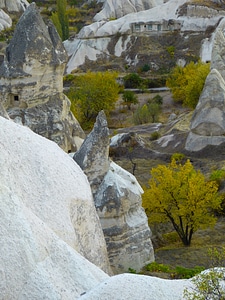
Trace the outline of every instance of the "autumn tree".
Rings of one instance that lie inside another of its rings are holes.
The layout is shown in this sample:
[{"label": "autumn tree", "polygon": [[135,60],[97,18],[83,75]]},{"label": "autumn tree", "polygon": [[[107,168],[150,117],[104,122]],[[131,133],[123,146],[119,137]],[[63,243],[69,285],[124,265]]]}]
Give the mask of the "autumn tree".
[{"label": "autumn tree", "polygon": [[101,110],[105,111],[106,115],[112,110],[114,109],[116,101],[118,100],[119,89],[119,85],[116,80],[119,75],[115,72],[87,72],[86,74],[78,76],[74,76],[73,82],[68,95],[71,101],[71,109],[73,113],[85,130],[91,127],[95,121],[97,115]]},{"label": "autumn tree", "polygon": [[215,181],[207,181],[204,176],[200,171],[196,171],[189,160],[182,164],[173,159],[169,166],[161,165],[151,170],[151,178],[148,183],[150,187],[146,189],[143,198],[143,204],[149,217],[152,222],[165,222],[170,221],[185,246],[189,246],[193,235],[198,229],[215,225],[216,219],[212,210],[220,208],[221,200],[217,193],[218,187]]},{"label": "autumn tree", "polygon": [[166,86],[170,88],[174,101],[183,103],[183,105],[191,108],[195,108],[198,102],[201,93],[204,86],[205,81],[210,69],[210,64],[199,61],[198,63],[191,62],[184,67],[178,66],[175,67],[172,72],[168,78],[166,82]]}]

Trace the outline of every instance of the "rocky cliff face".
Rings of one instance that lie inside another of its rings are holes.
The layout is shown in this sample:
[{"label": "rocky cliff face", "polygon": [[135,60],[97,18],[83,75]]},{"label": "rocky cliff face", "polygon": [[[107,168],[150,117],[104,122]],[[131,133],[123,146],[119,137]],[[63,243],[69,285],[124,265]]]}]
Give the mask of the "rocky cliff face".
[{"label": "rocky cliff face", "polygon": [[14,35],[7,48],[5,58],[0,68],[0,100],[11,118],[20,123],[29,127],[37,133],[42,135],[56,142],[66,151],[75,151],[79,146],[77,140],[85,136],[79,124],[70,111],[70,104],[69,100],[63,93],[63,75],[67,58],[67,54],[57,33],[52,23],[45,24],[42,19],[35,3],[32,3],[23,14],[18,23],[15,30]]},{"label": "rocky cliff face", "polygon": [[119,273],[126,272],[130,267],[138,271],[145,265],[154,260],[154,253],[151,241],[151,232],[148,226],[148,222],[147,217],[142,206],[141,194],[143,193],[142,189],[134,176],[109,160],[109,132],[105,116],[102,111],[98,116],[93,130],[87,137],[79,150],[74,154],[74,159],[81,167],[87,176],[91,186],[94,198],[95,206],[99,215],[105,238],[110,262],[112,269],[115,273]]},{"label": "rocky cliff face", "polygon": [[[155,6],[147,10],[130,13],[115,20],[107,21],[101,20],[83,28],[75,38],[64,42],[69,58],[66,70],[68,74],[79,68],[84,71],[88,69],[99,70],[104,70],[104,66],[108,69],[117,69],[122,72],[129,70],[130,72],[137,71],[146,64],[150,67],[150,72],[160,71],[160,68],[168,70],[172,67],[180,60],[187,62],[191,59],[196,59],[202,52],[201,47],[202,41],[210,37],[218,22],[224,15],[224,11],[197,5],[190,5],[187,0],[171,0],[162,4],[161,2],[155,2]],[[174,46],[175,52],[172,58],[166,49],[170,46]],[[117,7],[115,3],[113,7]]]},{"label": "rocky cliff face", "polygon": [[191,129],[186,142],[186,149],[190,151],[198,151],[209,145],[218,145],[225,142],[225,93],[225,74],[224,70],[225,64],[224,55],[225,35],[224,37],[225,23],[224,19],[220,24],[215,34],[212,52],[211,63],[211,70],[206,80],[205,85],[196,108],[192,117],[190,129]]}]

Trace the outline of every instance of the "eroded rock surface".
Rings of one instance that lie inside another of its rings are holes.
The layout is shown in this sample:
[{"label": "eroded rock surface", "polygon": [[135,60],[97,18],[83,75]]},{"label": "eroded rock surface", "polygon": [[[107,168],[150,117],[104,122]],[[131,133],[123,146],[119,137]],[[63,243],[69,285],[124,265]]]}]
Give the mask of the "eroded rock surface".
[{"label": "eroded rock surface", "polygon": [[18,23],[15,30],[14,35],[7,48],[5,58],[0,68],[0,100],[11,118],[20,123],[29,127],[36,132],[58,143],[61,148],[68,152],[78,150],[77,138],[83,139],[85,135],[79,124],[70,111],[70,104],[69,100],[63,93],[63,75],[67,58],[66,52],[55,28],[52,23],[45,24],[40,15],[35,3],[32,3],[23,14]]},{"label": "eroded rock surface", "polygon": [[0,160],[1,171],[0,180],[0,266],[1,281],[0,285],[1,299],[75,299],[108,276],[98,268],[110,273],[105,241],[94,204],[90,187],[86,177],[78,165],[61,149],[54,143],[32,132],[29,128],[21,126],[10,120],[0,117],[0,149],[1,153]]},{"label": "eroded rock surface", "polygon": [[102,111],[98,116],[93,130],[87,137],[78,152],[74,154],[74,159],[81,167],[89,179],[92,190],[94,196],[95,206],[99,215],[106,241],[109,259],[112,269],[115,273],[119,273],[126,272],[130,267],[138,271],[146,264],[154,260],[154,256],[153,247],[151,241],[151,232],[148,226],[148,220],[143,208],[141,195],[143,192],[135,177],[133,175],[121,168],[116,164],[109,160],[109,135],[106,118]]},{"label": "eroded rock surface", "polygon": [[209,145],[218,145],[225,142],[225,79],[224,65],[225,67],[224,52],[225,38],[224,34],[225,26],[225,21],[222,21],[216,32],[213,44],[211,70],[206,79],[204,87],[198,103],[193,114],[190,127],[191,130],[188,136],[185,147],[188,151],[198,151]]}]

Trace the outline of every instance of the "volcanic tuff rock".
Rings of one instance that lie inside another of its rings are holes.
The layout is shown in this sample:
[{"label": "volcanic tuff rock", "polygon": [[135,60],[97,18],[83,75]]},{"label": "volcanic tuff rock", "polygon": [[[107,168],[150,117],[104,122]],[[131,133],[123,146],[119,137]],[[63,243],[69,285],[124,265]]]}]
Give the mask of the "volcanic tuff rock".
[{"label": "volcanic tuff rock", "polygon": [[225,20],[223,20],[219,26],[215,34],[211,62],[211,70],[207,78],[201,95],[192,117],[190,129],[191,129],[187,139],[185,148],[190,151],[197,151],[202,149],[208,145],[218,145],[225,142],[225,74],[224,70],[225,64],[224,56],[225,34]]},{"label": "volcanic tuff rock", "polygon": [[[81,255],[107,272],[111,272],[109,266],[105,242],[100,223],[95,208],[89,183],[79,166],[61,149],[54,143],[34,133],[30,129],[0,117],[0,164],[1,168],[0,183],[0,265],[1,283],[0,281],[1,299],[70,299],[78,296],[83,292],[92,287],[107,276],[95,266],[85,260]],[[64,294],[63,298],[55,296]]]},{"label": "volcanic tuff rock", "polygon": [[20,123],[29,127],[37,133],[42,135],[56,142],[66,151],[76,150],[80,145],[80,140],[85,136],[79,124],[70,111],[70,104],[69,100],[63,93],[63,75],[67,59],[67,55],[59,36],[51,22],[46,25],[43,21],[37,8],[35,3],[31,3],[20,19],[17,25],[12,39],[6,50],[5,58],[0,68],[0,100],[11,118]]},{"label": "volcanic tuff rock", "polygon": [[95,206],[99,215],[106,241],[109,259],[113,271],[116,273],[126,272],[130,267],[138,271],[145,265],[154,260],[154,256],[153,247],[151,241],[151,232],[148,226],[148,221],[142,205],[141,195],[143,191],[134,176],[109,160],[109,133],[105,116],[103,112],[99,112],[94,128],[84,141],[81,147],[74,156],[74,160],[81,166],[88,178],[91,186],[94,197]]},{"label": "volcanic tuff rock", "polygon": [[1,9],[5,9],[9,12],[11,13],[14,12],[18,12],[25,11],[25,10],[29,5],[28,1],[26,0],[0,0],[0,7]]},{"label": "volcanic tuff rock", "polygon": [[121,0],[106,0],[101,11],[95,15],[94,20],[95,21],[99,21],[106,20],[112,18],[118,19],[119,18],[130,13],[146,10],[151,8],[157,5],[161,5],[165,2],[162,0]]},{"label": "volcanic tuff rock", "polygon": [[[128,14],[115,20],[99,21],[82,28],[80,32],[73,38],[64,42],[65,47],[69,56],[66,72],[69,73],[78,68],[84,71],[90,68],[101,71],[105,68],[119,69],[123,73],[128,67],[130,72],[136,71],[141,68],[146,64],[150,66],[150,72],[154,72],[162,68],[171,68],[171,64],[175,65],[177,61],[182,60],[186,62],[190,61],[190,54],[198,56],[202,53],[201,46],[201,41],[211,36],[211,33],[217,25],[219,20],[225,15],[224,11],[211,8],[205,6],[191,5],[188,0],[170,0],[163,4],[157,5],[150,9]],[[172,58],[165,49],[172,45],[175,47],[175,52]]]}]

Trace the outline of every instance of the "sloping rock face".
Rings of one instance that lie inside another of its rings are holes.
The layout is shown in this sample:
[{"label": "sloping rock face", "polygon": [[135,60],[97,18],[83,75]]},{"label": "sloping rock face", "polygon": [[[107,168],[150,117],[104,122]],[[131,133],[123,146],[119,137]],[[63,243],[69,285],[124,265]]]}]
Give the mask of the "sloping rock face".
[{"label": "sloping rock face", "polygon": [[18,23],[15,30],[14,35],[7,48],[5,58],[0,68],[0,100],[11,118],[24,125],[28,126],[36,132],[58,143],[63,150],[68,151],[76,151],[77,146],[75,137],[83,138],[84,134],[79,124],[70,111],[70,103],[67,97],[63,93],[63,75],[67,58],[66,52],[58,35],[52,23],[46,25],[43,21],[37,8],[33,2],[23,14]]},{"label": "sloping rock face", "polygon": [[154,256],[153,247],[151,241],[151,232],[148,226],[148,221],[142,205],[141,195],[143,192],[135,177],[114,163],[109,161],[109,133],[105,116],[102,111],[98,116],[93,130],[87,137],[78,152],[75,153],[74,160],[81,166],[88,178],[94,195],[95,206],[99,215],[105,238],[111,267],[114,273],[120,273],[125,272],[132,268],[138,271],[145,265],[154,260]]},{"label": "sloping rock face", "polygon": [[1,8],[0,10],[0,31],[5,30],[3,29],[10,28],[12,25],[12,20]]},{"label": "sloping rock face", "polygon": [[105,242],[98,216],[94,204],[90,187],[86,177],[75,162],[53,142],[33,133],[30,129],[0,117],[0,135],[1,139],[0,146],[1,152],[0,163],[1,167],[0,194],[0,266],[1,280],[0,287],[2,299],[75,299],[83,292],[88,290],[101,280],[107,278],[106,274],[85,259],[87,259],[107,272],[111,272],[109,266]]},{"label": "sloping rock face", "polygon": [[[177,61],[182,60],[186,62],[190,62],[190,52],[198,56],[201,54],[201,45],[200,41],[210,37],[212,31],[217,25],[219,21],[225,14],[223,10],[209,9],[205,8],[201,9],[196,5],[190,5],[187,0],[171,0],[164,3],[156,2],[157,5],[147,10],[130,13],[118,19],[108,21],[102,20],[84,27],[75,38],[64,42],[65,47],[69,56],[69,60],[67,64],[66,72],[70,73],[77,69],[84,71],[89,69],[101,71],[105,68],[109,68],[116,69],[122,72],[126,72],[129,67],[129,72],[136,72],[146,64],[149,65],[150,72],[157,72],[161,67],[171,69],[171,62],[174,67]],[[172,60],[166,49],[169,45],[173,45],[176,50]],[[117,6],[117,2],[113,2],[112,11]]]},{"label": "sloping rock face", "polygon": [[152,300],[178,300],[183,299],[183,292],[185,288],[190,289],[190,292],[194,285],[188,280],[167,280],[150,276],[137,275],[131,274],[122,274],[120,275],[114,276],[106,280],[84,295],[80,297],[80,300],[107,299],[111,299],[118,300],[122,299],[143,300],[151,299]]},{"label": "sloping rock face", "polygon": [[0,0],[0,7],[1,9],[5,9],[9,12],[11,13],[14,12],[21,12],[25,11],[29,4],[26,0]]},{"label": "sloping rock face", "polygon": [[99,21],[106,20],[112,18],[119,18],[127,14],[140,11],[146,10],[151,8],[157,5],[161,5],[165,2],[162,0],[132,0],[119,1],[117,0],[106,0],[104,3],[103,8],[99,13],[95,15],[94,20],[95,21]]},{"label": "sloping rock face", "polygon": [[185,146],[186,150],[193,151],[198,151],[209,145],[218,145],[225,142],[225,80],[225,73],[224,69],[225,65],[224,55],[225,35],[224,37],[225,21],[222,21],[215,35],[212,53],[211,66],[211,70],[205,82],[205,85],[199,100],[198,104],[195,109],[191,122],[190,130]]}]

